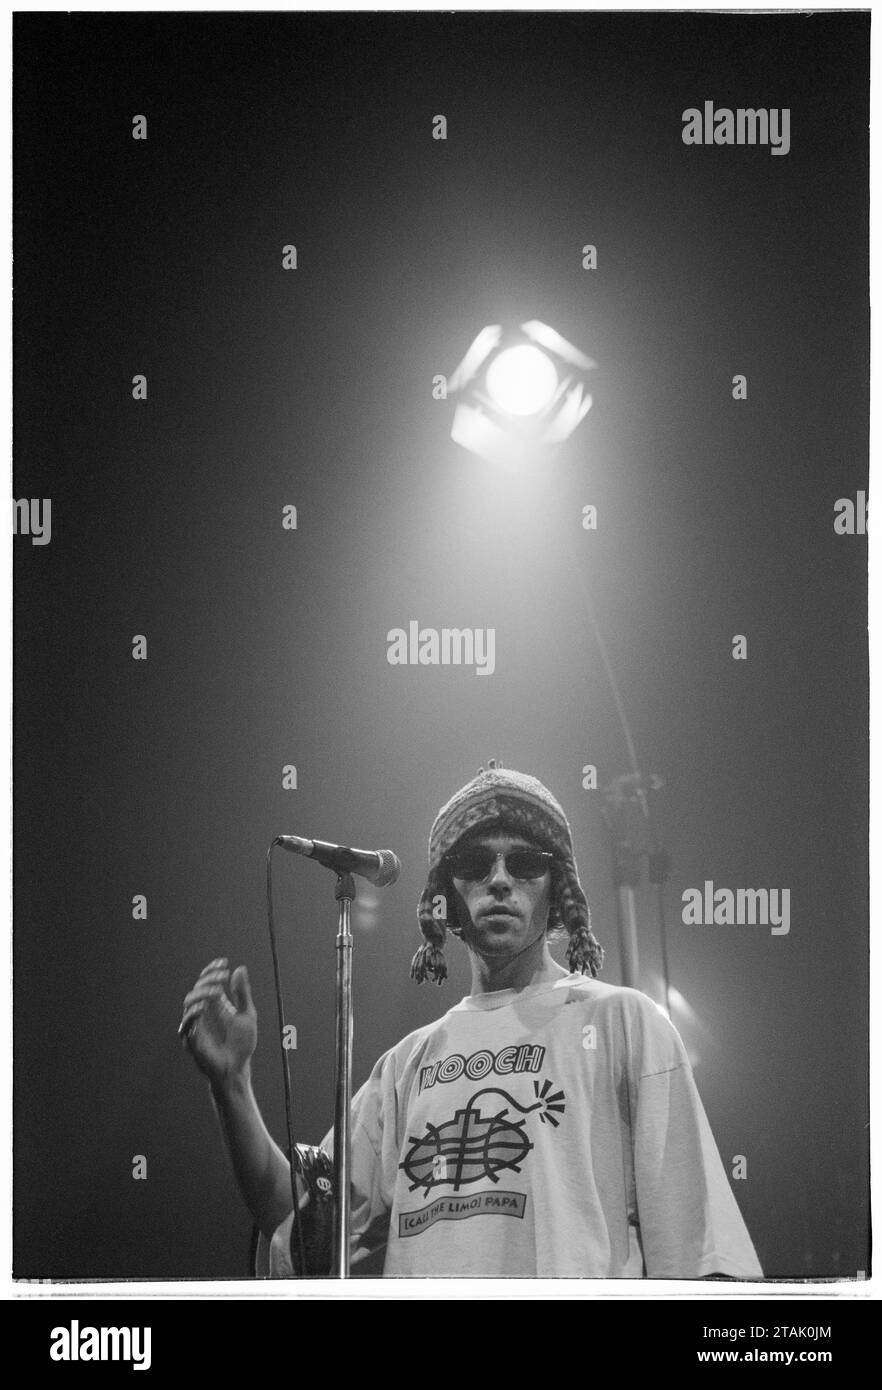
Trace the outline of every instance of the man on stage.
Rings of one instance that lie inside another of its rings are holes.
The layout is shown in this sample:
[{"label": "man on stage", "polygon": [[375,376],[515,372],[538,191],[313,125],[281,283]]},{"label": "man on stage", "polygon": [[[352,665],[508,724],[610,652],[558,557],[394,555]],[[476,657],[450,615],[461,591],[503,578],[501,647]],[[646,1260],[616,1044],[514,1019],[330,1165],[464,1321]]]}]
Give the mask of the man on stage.
[{"label": "man on stage", "polygon": [[[444,980],[446,931],[459,937],[470,954],[472,992],[434,1023],[415,1031],[380,1058],[352,1105],[352,1273],[397,1277],[762,1278],[762,1271],[726,1177],[678,1032],[643,993],[597,982],[603,952],[594,938],[566,816],[556,799],[536,778],[491,764],[442,807],[430,832],[428,881],[417,910],[424,940],[411,965],[415,980]],[[215,959],[185,998],[181,1031],[199,1067],[207,1075],[239,1186],[257,1225],[270,1242],[271,1273],[289,1276],[293,1205],[288,1160],[267,1132],[250,1087],[250,1065],[256,1041],[256,1017],[245,969]],[[549,954],[549,935],[567,932],[569,973]],[[307,1227],[316,1204],[304,1188],[301,1206]],[[330,1154],[332,1134],[320,1146]]]}]

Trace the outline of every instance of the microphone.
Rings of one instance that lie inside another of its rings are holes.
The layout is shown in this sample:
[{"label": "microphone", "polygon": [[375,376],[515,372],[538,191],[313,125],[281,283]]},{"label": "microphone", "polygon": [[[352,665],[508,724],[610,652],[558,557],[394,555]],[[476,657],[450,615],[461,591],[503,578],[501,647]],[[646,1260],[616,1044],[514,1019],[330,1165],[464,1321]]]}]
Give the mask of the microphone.
[{"label": "microphone", "polygon": [[351,872],[363,877],[376,886],[381,887],[390,885],[397,881],[401,871],[401,864],[397,856],[390,850],[369,851],[296,836],[277,836],[275,842],[288,851],[306,856],[339,873]]}]

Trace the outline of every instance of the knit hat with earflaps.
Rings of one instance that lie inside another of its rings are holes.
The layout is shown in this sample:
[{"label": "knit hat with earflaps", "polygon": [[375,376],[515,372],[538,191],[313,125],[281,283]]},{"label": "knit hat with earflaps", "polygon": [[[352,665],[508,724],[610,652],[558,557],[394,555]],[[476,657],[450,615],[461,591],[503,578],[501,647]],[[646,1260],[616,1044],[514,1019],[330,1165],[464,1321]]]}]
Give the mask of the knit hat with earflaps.
[{"label": "knit hat with earflaps", "polygon": [[604,955],[592,933],[589,907],[578,875],[571,830],[564,811],[552,793],[535,777],[506,768],[491,759],[486,770],[482,769],[440,809],[429,835],[429,875],[417,908],[419,925],[426,942],[415,952],[410,973],[419,984],[431,977],[440,985],[448,974],[443,948],[449,923],[445,915],[436,916],[436,902],[440,897],[445,905],[453,889],[445,858],[464,836],[491,825],[528,839],[554,855],[549,929],[564,927],[570,938],[566,957],[571,971],[597,975]]}]

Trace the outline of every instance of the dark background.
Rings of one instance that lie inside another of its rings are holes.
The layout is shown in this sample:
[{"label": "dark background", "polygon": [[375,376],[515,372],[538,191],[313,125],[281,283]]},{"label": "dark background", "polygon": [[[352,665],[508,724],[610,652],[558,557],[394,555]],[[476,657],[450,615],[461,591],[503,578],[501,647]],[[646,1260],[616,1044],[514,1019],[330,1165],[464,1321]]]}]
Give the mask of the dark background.
[{"label": "dark background", "polygon": [[[405,869],[394,889],[364,893],[357,915],[355,1084],[385,1049],[466,993],[469,972],[456,942],[444,992],[409,981],[429,824],[441,803],[491,756],[543,778],[567,807],[610,983],[621,980],[601,793],[581,790],[582,764],[597,763],[601,784],[629,766],[580,587],[593,593],[644,767],[666,778],[656,811],[675,866],[666,897],[672,982],[690,1007],[676,1015],[724,1161],[744,1154],[749,1176],[733,1187],[769,1277],[836,1277],[867,1271],[867,754],[866,537],[833,534],[834,501],[868,485],[868,15],[579,15],[15,15],[15,496],[52,497],[52,543],[15,539],[15,1275],[34,1278],[236,1277],[246,1273],[250,1223],[228,1171],[204,1083],[175,1037],[183,994],[213,955],[248,962],[262,1026],[256,1085],[271,1131],[284,1133],[264,897],[264,848],[280,831],[397,849]],[[431,399],[432,376],[452,371],[481,326],[533,318],[549,323],[599,361],[593,412],[527,494],[449,441],[450,404]],[[317,1143],[333,1118],[334,878],[319,867],[285,856],[275,877],[301,1139]],[[497,671],[388,666],[386,632],[415,618],[424,626],[496,627]],[[681,893],[709,877],[719,886],[791,888],[791,931],[681,924]],[[791,108],[791,149],[683,146],[681,112],[703,104]],[[658,932],[651,895],[640,890],[643,987],[658,999]],[[581,531],[583,504],[599,507],[599,532]],[[731,660],[732,634],[748,635],[748,661]],[[131,920],[133,894],[148,895],[148,921]],[[132,141],[133,114],[148,116],[148,141]],[[148,636],[148,661],[131,660],[133,635]],[[133,374],[148,376],[148,401],[132,400]],[[148,1180],[132,1181],[132,1155],[147,1155]],[[731,399],[733,374],[748,376],[748,400]],[[281,529],[283,505],[298,506],[298,531]],[[281,269],[284,244],[298,246],[297,272]],[[297,764],[298,790],[281,790],[285,763]],[[598,270],[580,267],[586,242],[598,246]],[[448,117],[447,142],[430,138],[438,113]]]}]

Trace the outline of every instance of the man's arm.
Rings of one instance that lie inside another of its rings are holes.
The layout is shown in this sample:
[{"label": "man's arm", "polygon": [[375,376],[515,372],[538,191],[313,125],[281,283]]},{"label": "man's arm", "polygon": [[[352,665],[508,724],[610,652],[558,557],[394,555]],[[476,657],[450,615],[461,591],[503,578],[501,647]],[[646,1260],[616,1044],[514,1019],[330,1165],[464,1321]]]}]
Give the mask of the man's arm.
[{"label": "man's arm", "polygon": [[268,1239],[293,1209],[289,1162],[266,1128],[251,1086],[251,1057],[257,1044],[257,1018],[244,965],[231,973],[226,959],[215,959],[205,968],[184,1001],[184,1010],[179,1031],[200,1070],[206,1075],[237,1184],[256,1225]]},{"label": "man's arm", "polygon": [[211,1085],[211,1095],[238,1186],[255,1223],[268,1240],[293,1209],[290,1169],[287,1159],[266,1128],[252,1089],[250,1068],[218,1086]]}]

